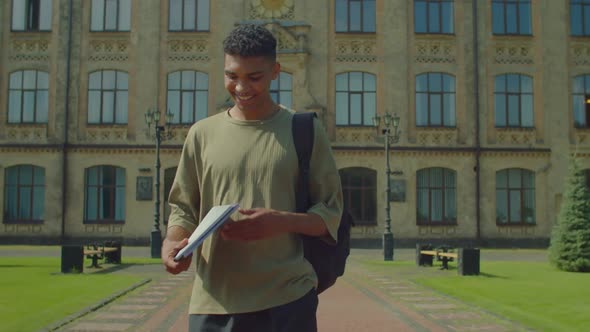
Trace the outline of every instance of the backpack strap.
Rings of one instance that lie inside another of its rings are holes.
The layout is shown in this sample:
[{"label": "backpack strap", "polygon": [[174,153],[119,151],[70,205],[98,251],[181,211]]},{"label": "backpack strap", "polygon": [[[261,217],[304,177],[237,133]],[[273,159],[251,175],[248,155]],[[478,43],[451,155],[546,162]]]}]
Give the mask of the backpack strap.
[{"label": "backpack strap", "polygon": [[314,127],[313,120],[316,116],[316,113],[312,112],[306,113],[294,113],[292,120],[292,131],[294,143],[298,158],[299,174],[296,190],[296,212],[306,212],[310,204],[309,190],[310,174],[310,161],[313,148],[314,138]]}]

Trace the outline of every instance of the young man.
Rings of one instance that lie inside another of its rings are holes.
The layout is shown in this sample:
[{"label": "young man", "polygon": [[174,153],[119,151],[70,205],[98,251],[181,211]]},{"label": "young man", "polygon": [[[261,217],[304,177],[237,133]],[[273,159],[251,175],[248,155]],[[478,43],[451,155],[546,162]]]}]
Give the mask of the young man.
[{"label": "young man", "polygon": [[295,213],[295,191],[298,174],[298,161],[292,137],[291,124],[293,113],[274,103],[269,92],[271,81],[277,78],[281,67],[276,61],[276,41],[270,32],[263,27],[252,25],[243,25],[234,29],[224,41],[225,86],[236,105],[226,111],[198,122],[190,129],[185,142],[169,198],[171,209],[167,235],[162,248],[163,262],[168,272],[176,274],[189,269],[191,257],[175,263],[173,256],[187,244],[187,238],[210,208],[216,205],[239,203],[241,208],[223,228],[207,239],[194,253],[197,271],[189,310],[189,331],[316,331],[317,278],[311,265],[305,260],[300,235],[317,236],[332,242],[336,241],[337,231],[342,210],[342,194],[338,172],[326,134],[318,121],[314,122],[315,138],[310,167],[310,196],[313,204],[307,213]]}]

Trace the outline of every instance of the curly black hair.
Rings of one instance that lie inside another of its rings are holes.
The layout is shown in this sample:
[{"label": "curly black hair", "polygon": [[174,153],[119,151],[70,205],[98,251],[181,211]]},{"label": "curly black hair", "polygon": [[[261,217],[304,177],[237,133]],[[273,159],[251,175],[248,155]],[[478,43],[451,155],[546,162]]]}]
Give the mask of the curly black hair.
[{"label": "curly black hair", "polygon": [[245,24],[234,28],[223,41],[224,54],[244,57],[257,56],[264,56],[268,57],[274,61],[276,60],[276,40],[269,30],[260,25],[250,24]]}]

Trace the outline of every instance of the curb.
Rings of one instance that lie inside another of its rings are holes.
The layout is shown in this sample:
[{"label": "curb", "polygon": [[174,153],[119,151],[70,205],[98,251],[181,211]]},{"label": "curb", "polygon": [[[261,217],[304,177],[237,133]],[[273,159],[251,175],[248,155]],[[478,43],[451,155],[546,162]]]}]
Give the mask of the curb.
[{"label": "curb", "polygon": [[40,332],[45,332],[54,331],[70,323],[75,320],[84,316],[101,308],[128,293],[152,281],[150,277],[134,284],[127,288],[113,295],[108,297],[101,301],[67,317],[60,321],[40,330]]}]

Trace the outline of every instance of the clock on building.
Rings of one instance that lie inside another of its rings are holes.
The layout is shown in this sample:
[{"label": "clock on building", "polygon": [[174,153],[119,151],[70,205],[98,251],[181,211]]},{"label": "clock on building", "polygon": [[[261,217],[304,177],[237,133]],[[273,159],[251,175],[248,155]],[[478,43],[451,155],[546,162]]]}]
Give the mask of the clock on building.
[{"label": "clock on building", "polygon": [[293,6],[293,0],[254,0],[252,4],[254,9],[261,18],[280,18],[284,16],[289,13]]}]

